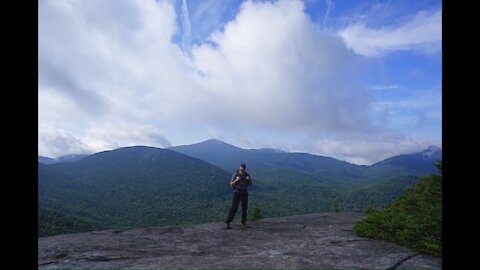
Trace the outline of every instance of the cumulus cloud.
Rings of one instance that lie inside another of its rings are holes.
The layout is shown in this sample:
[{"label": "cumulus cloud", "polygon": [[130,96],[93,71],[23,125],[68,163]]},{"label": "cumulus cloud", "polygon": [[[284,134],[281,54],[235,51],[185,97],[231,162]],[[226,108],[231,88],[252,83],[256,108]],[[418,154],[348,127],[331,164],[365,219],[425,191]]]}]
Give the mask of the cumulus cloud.
[{"label": "cumulus cloud", "polygon": [[163,131],[150,125],[144,125],[123,121],[114,121],[109,123],[100,125],[92,122],[86,131],[84,138],[85,144],[86,144],[96,151],[100,151],[104,149],[114,149],[125,146],[146,145],[152,145],[160,147],[168,147],[172,146],[171,142],[163,135]]},{"label": "cumulus cloud", "polygon": [[[190,46],[191,28],[186,0],[182,2],[183,29],[179,29],[175,9],[171,1],[124,1],[106,0],[58,1],[47,0],[39,2],[39,127],[39,154],[55,157],[60,155],[100,151],[130,145],[148,145],[167,147],[178,141],[193,143],[191,137],[213,136],[227,140],[235,133],[246,134],[238,142],[255,142],[255,134],[282,134],[277,141],[280,145],[297,134],[305,133],[314,138],[324,134],[368,134],[376,130],[370,118],[372,100],[368,93],[354,80],[361,68],[359,57],[346,46],[342,38],[358,38],[358,32],[346,29],[342,37],[321,31],[308,17],[303,1],[280,0],[273,2],[244,2],[234,18],[209,36],[208,41]],[[399,46],[387,45],[359,51],[384,51]],[[418,15],[417,22],[431,22],[435,15]],[[171,40],[181,31],[185,39],[177,44]],[[397,29],[401,34],[419,23],[413,23]],[[343,151],[340,147],[316,148],[320,151]],[[257,141],[268,142],[266,137]],[[372,30],[371,37],[379,33]]]},{"label": "cumulus cloud", "polygon": [[305,14],[303,3],[299,1],[279,1],[274,3],[268,2],[263,3],[245,2],[241,7],[236,19],[228,23],[223,31],[214,32],[210,38],[213,44],[205,44],[192,48],[193,63],[200,71],[198,80],[212,100],[219,101],[211,104],[218,110],[215,114],[227,115],[229,119],[237,119],[256,126],[284,130],[306,130],[317,132],[328,130],[344,130],[357,129],[368,126],[369,120],[363,112],[367,112],[369,98],[362,88],[344,78],[356,74],[354,68],[356,60],[355,55],[349,52],[340,39],[319,31]]},{"label": "cumulus cloud", "polygon": [[442,10],[435,11],[420,11],[413,19],[395,27],[386,27],[374,28],[366,26],[363,22],[356,23],[338,31],[338,35],[343,38],[347,46],[360,55],[367,56],[377,56],[394,51],[403,51],[412,50],[427,53],[437,52],[441,50],[442,32]]},{"label": "cumulus cloud", "polygon": [[[170,41],[176,30],[174,8],[166,1],[123,1],[118,7],[116,1],[88,1],[72,2],[42,1],[39,8],[39,91],[54,89],[47,95],[54,99],[65,99],[93,115],[90,119],[99,123],[114,118],[143,122],[159,119],[163,122],[187,122],[205,121],[214,126],[220,126],[228,122],[241,121],[251,126],[287,130],[349,130],[368,124],[368,119],[358,111],[367,111],[368,96],[357,86],[345,81],[343,76],[354,70],[349,69],[356,57],[348,51],[339,38],[319,32],[305,13],[303,3],[299,1],[284,1],[259,3],[245,2],[234,20],[228,23],[223,31],[217,31],[211,35],[211,43],[193,47],[191,59],[179,46]],[[43,112],[39,121],[44,122],[51,109],[45,99],[40,99]],[[75,106],[63,109],[69,116],[68,110],[75,110]],[[73,121],[66,116],[63,122]]]},{"label": "cumulus cloud", "polygon": [[91,154],[92,150],[81,139],[77,138],[68,131],[46,125],[40,124],[39,127],[39,135],[38,139],[39,147],[39,154],[45,156],[54,158],[65,155],[74,154]]},{"label": "cumulus cloud", "polygon": [[[183,75],[188,68],[179,47],[171,44],[170,39],[176,30],[174,9],[169,3],[150,1],[88,1],[39,1],[39,123],[54,129],[71,131],[70,135],[86,144],[89,150],[99,149],[98,144],[110,148],[117,145],[151,142],[158,146],[167,146],[171,143],[141,126],[148,126],[152,119],[166,118],[174,106],[175,100],[169,97],[175,94],[182,82]],[[130,128],[146,133],[142,135],[120,137],[114,134],[118,131],[111,128],[102,133],[92,132],[91,123],[95,123],[99,127],[109,126],[118,119],[139,124]],[[39,141],[39,151],[56,155],[58,151],[47,151],[43,141]],[[98,134],[98,139],[92,139],[93,134]],[[41,136],[52,136],[53,132]],[[48,143],[48,147],[55,147]]]}]

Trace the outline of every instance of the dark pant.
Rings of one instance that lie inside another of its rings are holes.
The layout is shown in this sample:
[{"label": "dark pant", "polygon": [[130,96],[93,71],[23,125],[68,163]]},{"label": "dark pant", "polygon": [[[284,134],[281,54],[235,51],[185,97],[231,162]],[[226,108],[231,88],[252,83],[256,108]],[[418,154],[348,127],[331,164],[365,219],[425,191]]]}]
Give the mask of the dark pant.
[{"label": "dark pant", "polygon": [[248,197],[248,192],[234,192],[233,195],[232,204],[230,208],[226,223],[230,223],[234,218],[236,212],[238,208],[239,203],[241,202],[242,214],[242,223],[246,223],[247,219],[247,215]]}]

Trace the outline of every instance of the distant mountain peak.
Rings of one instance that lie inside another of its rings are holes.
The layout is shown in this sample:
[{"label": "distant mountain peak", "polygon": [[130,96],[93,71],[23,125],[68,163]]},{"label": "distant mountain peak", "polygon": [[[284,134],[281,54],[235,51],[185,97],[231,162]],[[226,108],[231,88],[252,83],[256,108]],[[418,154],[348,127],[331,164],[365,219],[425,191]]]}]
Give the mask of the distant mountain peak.
[{"label": "distant mountain peak", "polygon": [[199,147],[203,148],[205,147],[209,149],[222,149],[241,150],[245,150],[243,149],[218,139],[209,139],[198,143],[196,143],[189,145],[185,145],[172,147],[170,147],[174,149],[180,147],[186,147],[184,146],[191,147]]},{"label": "distant mountain peak", "polygon": [[203,142],[221,143],[227,143],[219,139],[213,138],[212,139],[208,139]]},{"label": "distant mountain peak", "polygon": [[233,146],[233,145],[226,143],[226,142],[219,139],[209,139],[199,143],[200,144],[214,144],[225,145],[229,145]]}]

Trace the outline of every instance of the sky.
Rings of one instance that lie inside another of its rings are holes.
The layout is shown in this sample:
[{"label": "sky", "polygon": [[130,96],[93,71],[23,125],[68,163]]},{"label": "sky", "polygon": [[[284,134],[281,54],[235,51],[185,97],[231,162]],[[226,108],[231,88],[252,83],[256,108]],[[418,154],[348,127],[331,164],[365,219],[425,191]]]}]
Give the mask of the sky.
[{"label": "sky", "polygon": [[73,154],[89,154],[127,146],[144,145],[163,148],[196,143],[210,139],[218,139],[245,149],[260,148],[275,148],[291,152],[304,152],[331,157],[361,165],[369,165],[395,155],[418,152],[432,145],[442,148],[442,1],[316,0],[242,1],[222,0],[68,0],[41,0],[38,6],[38,154],[52,158]]}]

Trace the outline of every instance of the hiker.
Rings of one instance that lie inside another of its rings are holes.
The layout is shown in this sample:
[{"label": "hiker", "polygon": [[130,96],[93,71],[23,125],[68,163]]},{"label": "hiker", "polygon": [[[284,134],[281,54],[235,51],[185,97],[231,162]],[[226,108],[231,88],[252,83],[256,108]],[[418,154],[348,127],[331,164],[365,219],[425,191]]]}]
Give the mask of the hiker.
[{"label": "hiker", "polygon": [[241,163],[238,170],[233,174],[230,183],[230,187],[234,189],[232,201],[232,204],[229,210],[228,216],[225,222],[226,224],[226,229],[231,229],[230,224],[234,218],[236,212],[238,208],[239,203],[241,202],[242,214],[241,223],[242,221],[242,228],[248,228],[246,223],[247,219],[248,193],[248,186],[252,186],[252,181],[250,175],[246,171],[246,165],[243,163]]}]

